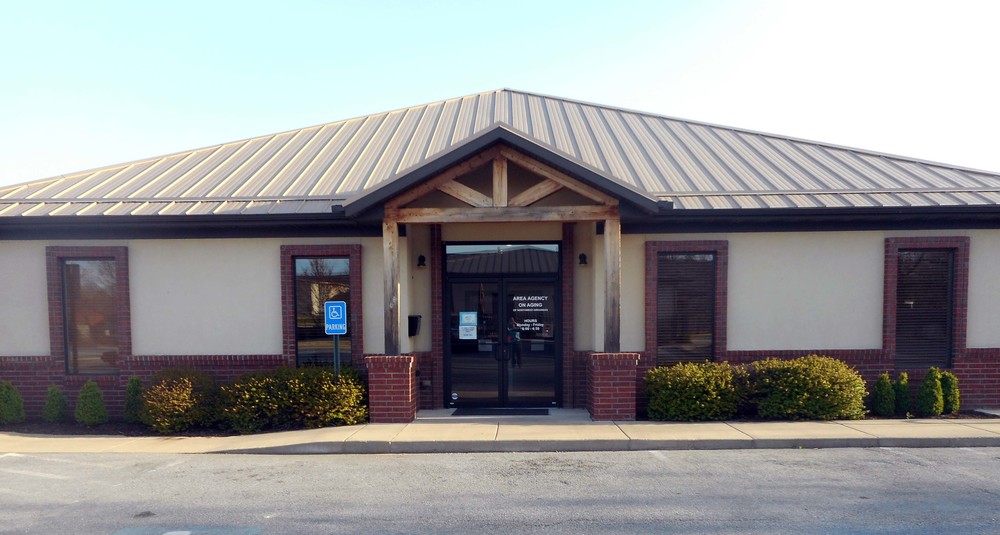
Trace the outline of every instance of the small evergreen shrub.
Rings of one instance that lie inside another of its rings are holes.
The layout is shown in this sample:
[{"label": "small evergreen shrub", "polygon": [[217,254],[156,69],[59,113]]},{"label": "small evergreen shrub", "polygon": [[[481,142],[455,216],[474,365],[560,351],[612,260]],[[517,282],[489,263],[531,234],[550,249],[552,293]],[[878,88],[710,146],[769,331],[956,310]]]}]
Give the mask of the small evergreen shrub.
[{"label": "small evergreen shrub", "polygon": [[875,384],[873,394],[872,411],[879,416],[890,417],[894,415],[896,409],[895,392],[892,382],[888,373],[882,373],[879,377]]},{"label": "small evergreen shrub", "polygon": [[908,376],[907,372],[900,372],[893,384],[895,395],[895,402],[896,406],[895,411],[896,415],[901,416],[906,416],[911,411],[911,397]]},{"label": "small evergreen shrub", "polygon": [[944,407],[943,394],[941,383],[941,374],[937,367],[931,367],[925,375],[920,385],[917,396],[916,403],[916,415],[924,417],[941,415]]},{"label": "small evergreen shrub", "polygon": [[103,394],[98,384],[95,381],[91,380],[86,382],[80,390],[77,401],[75,411],[75,421],[83,425],[90,426],[100,425],[107,422],[109,418],[104,402]]},{"label": "small evergreen shrub", "polygon": [[676,421],[721,420],[732,418],[737,412],[739,400],[734,379],[732,367],[727,363],[702,362],[704,363],[682,363],[667,367],[654,368],[646,374],[645,380],[649,396],[648,411],[650,419]]},{"label": "small evergreen shrub", "polygon": [[941,383],[943,398],[943,414],[957,414],[960,408],[960,396],[958,380],[957,376],[950,372],[946,371],[941,373]]},{"label": "small evergreen shrub", "polygon": [[313,428],[361,423],[367,419],[367,414],[365,386],[356,374],[346,370],[338,376],[328,367],[308,367],[304,368],[281,368],[269,371],[246,374],[230,385],[223,386],[223,413],[227,423],[235,430],[241,433],[250,433],[272,429]]},{"label": "small evergreen shrub", "polygon": [[142,393],[142,381],[137,377],[131,377],[128,381],[126,385],[123,416],[123,420],[127,423],[142,423],[141,417],[143,404]]},{"label": "small evergreen shrub", "polygon": [[60,423],[65,421],[67,416],[67,403],[61,389],[55,385],[48,388],[46,401],[43,408],[43,419],[48,422],[55,423]]},{"label": "small evergreen shrub", "polygon": [[865,382],[858,372],[841,361],[828,357],[812,355],[791,360],[766,359],[752,363],[748,366],[750,386],[749,397],[756,406],[759,417],[781,419],[861,419],[865,413],[864,403],[867,393]]},{"label": "small evergreen shrub", "polygon": [[25,422],[25,413],[23,399],[20,393],[14,385],[8,381],[0,381],[0,425]]},{"label": "small evergreen shrub", "polygon": [[212,427],[218,420],[218,389],[213,378],[202,371],[180,368],[169,368],[155,373],[151,379],[150,386],[142,395],[143,401],[141,415],[143,421],[155,430],[164,434],[182,432],[195,427]]}]

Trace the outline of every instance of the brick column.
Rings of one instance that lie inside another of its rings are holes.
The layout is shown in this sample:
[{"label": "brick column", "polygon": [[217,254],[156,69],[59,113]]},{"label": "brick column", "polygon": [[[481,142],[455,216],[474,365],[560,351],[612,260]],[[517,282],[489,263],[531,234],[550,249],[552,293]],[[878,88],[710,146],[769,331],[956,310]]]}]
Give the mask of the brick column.
[{"label": "brick column", "polygon": [[369,418],[372,423],[408,423],[415,419],[419,399],[418,386],[416,375],[415,357],[411,355],[397,356],[372,355],[365,357],[368,374],[369,402]]},{"label": "brick column", "polygon": [[588,365],[588,409],[593,420],[622,420],[631,421],[636,419],[636,376],[639,359],[639,353],[592,353]]}]

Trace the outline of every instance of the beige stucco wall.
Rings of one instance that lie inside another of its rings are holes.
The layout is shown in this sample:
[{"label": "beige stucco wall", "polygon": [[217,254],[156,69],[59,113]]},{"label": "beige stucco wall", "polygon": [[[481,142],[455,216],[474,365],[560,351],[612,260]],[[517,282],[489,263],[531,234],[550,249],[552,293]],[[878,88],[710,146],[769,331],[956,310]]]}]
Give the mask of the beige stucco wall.
[{"label": "beige stucco wall", "polygon": [[[384,353],[384,319],[383,246],[381,237],[352,239],[194,240],[135,241],[130,244],[132,289],[133,345],[135,354],[265,354],[281,352],[281,328],[279,255],[281,244],[334,244],[361,243],[364,275],[362,281],[365,353]],[[431,328],[430,268],[416,269],[416,257],[421,254],[430,259],[430,236],[428,226],[410,225],[407,237],[400,239],[400,332],[401,352],[429,351],[431,347]],[[443,235],[450,241],[514,240],[557,240],[561,238],[560,223],[547,224],[445,225]],[[423,319],[419,337],[408,338],[406,319],[409,314],[421,315]],[[242,326],[235,320],[238,309],[255,311]],[[180,312],[166,317],[153,313],[157,306]],[[195,290],[180,298],[174,288],[179,284]],[[210,327],[218,322],[220,307],[227,313],[222,326]]]},{"label": "beige stucco wall", "polygon": [[882,344],[883,273],[884,239],[882,233],[851,232],[771,233],[730,235],[728,321],[728,350],[799,349],[859,349],[880,348]]},{"label": "beige stucco wall", "polygon": [[362,274],[364,342],[363,352],[369,354],[379,354],[384,352],[384,290],[382,272],[384,268],[383,263],[383,247],[381,238],[361,238],[363,275]]},{"label": "beige stucco wall", "polygon": [[[869,349],[882,347],[882,317],[885,237],[970,236],[970,278],[967,346],[972,347],[1000,347],[1000,247],[1000,230],[935,231],[897,231],[649,235],[623,238],[623,258],[637,258],[644,253],[641,244],[648,240],[682,241],[687,240],[729,240],[728,299],[728,350],[829,349]],[[630,327],[629,317],[640,318],[645,300],[644,275],[627,273],[630,268],[623,266],[622,350],[636,350],[644,346]],[[595,307],[595,330],[603,331],[600,307]]]},{"label": "beige stucco wall", "polygon": [[48,307],[45,255],[46,243],[34,241],[0,241],[0,279],[2,283],[2,303],[0,307],[0,356],[40,356],[50,354]]},{"label": "beige stucco wall", "polygon": [[[606,296],[605,256],[604,251],[605,246],[603,235],[596,235],[596,227],[595,232],[592,260],[589,262],[592,267],[593,303],[592,317],[583,320],[590,325],[591,337],[591,346],[585,347],[576,348],[582,351],[603,351],[604,337],[604,315]],[[626,289],[622,287],[622,301],[626,302],[629,298]]]},{"label": "beige stucco wall", "polygon": [[[573,287],[574,307],[574,351],[591,351],[596,347],[595,342],[594,310],[597,295],[604,296],[603,290],[597,287],[598,280],[595,275],[599,258],[595,253],[596,230],[594,223],[582,222],[576,224],[574,228],[574,283]],[[588,264],[584,266],[579,265],[578,257],[580,253],[587,254]]]},{"label": "beige stucco wall", "polygon": [[[643,351],[645,347],[645,269],[644,254],[645,240],[639,235],[623,235],[621,241],[622,253],[621,274],[622,288],[620,326],[622,351]],[[598,295],[604,295],[603,291]]]},{"label": "beige stucco wall", "polygon": [[129,244],[133,352],[137,355],[189,355],[280,354],[282,337],[279,240],[137,240]]},{"label": "beige stucco wall", "polygon": [[[403,292],[407,297],[407,304],[402,313],[400,332],[404,351],[423,352],[430,351],[432,343],[431,332],[431,318],[432,308],[431,275],[430,261],[432,254],[431,250],[430,229],[429,225],[408,225],[406,239],[408,255],[402,263],[408,266],[408,279],[401,278],[404,282]],[[412,338],[407,336],[407,315],[421,315],[421,324],[418,336]],[[416,267],[419,255],[424,255],[426,264],[424,267]]]},{"label": "beige stucco wall", "polygon": [[470,241],[474,242],[503,241],[556,241],[562,239],[562,224],[558,222],[539,222],[537,223],[487,223],[447,224],[442,226],[442,241],[449,242]]},{"label": "beige stucco wall", "polygon": [[969,301],[967,343],[967,347],[1000,347],[1000,230],[970,231],[970,246]]},{"label": "beige stucco wall", "polygon": [[[0,241],[0,268],[4,281],[4,304],[0,308],[0,356],[44,355],[49,353],[47,282],[45,272],[45,247],[51,245],[129,246],[133,350],[136,355],[231,354],[272,354],[281,353],[280,252],[281,244],[362,244],[365,353],[381,353],[384,347],[384,304],[382,239],[375,238],[348,239],[295,238],[242,240],[28,241]],[[957,231],[754,233],[675,235],[624,235],[622,241],[622,351],[645,350],[645,284],[644,245],[646,241],[729,240],[730,256],[728,275],[728,349],[733,350],[806,349],[860,349],[881,347],[884,238],[891,236],[969,236],[971,240],[968,347],[1000,347],[1000,230]],[[579,223],[575,230],[573,296],[575,303],[574,350],[599,350],[603,345],[603,313],[604,299],[603,236],[596,236],[593,224]],[[411,225],[401,243],[401,343],[403,351],[429,351],[431,346],[431,268],[416,268],[417,255],[431,256],[428,226]],[[560,240],[560,223],[495,225],[444,225],[445,241]],[[406,317],[409,313],[424,316],[419,337],[406,337]],[[580,252],[588,254],[588,266],[579,266],[575,259]]]},{"label": "beige stucco wall", "polygon": [[[358,239],[286,238],[281,239],[139,240],[129,242],[131,307],[133,340],[133,352],[137,355],[180,355],[281,354],[282,348],[280,245],[358,244]],[[375,338],[381,348],[381,277],[365,276],[363,281],[366,346]],[[362,266],[381,266],[381,239],[362,239]],[[374,327],[368,319],[372,313],[379,322]]]},{"label": "beige stucco wall", "polygon": [[[623,259],[645,259],[644,243],[648,241],[726,240],[729,244],[727,341],[729,350],[830,349],[881,348],[884,232],[818,233],[750,233],[671,235],[623,235]],[[622,349],[636,351],[644,350],[645,269],[641,262],[631,262],[622,269]]]},{"label": "beige stucco wall", "polygon": [[[590,236],[585,236],[584,244],[589,240],[588,267],[577,266],[578,285],[586,285],[587,289],[580,289],[585,298],[577,305],[575,323],[575,350],[580,351],[602,351],[604,344],[604,315],[606,296],[605,243],[603,235],[596,235],[596,228],[588,224]],[[625,351],[643,351],[645,343],[645,319],[644,314],[645,294],[644,249],[645,237],[641,235],[622,235],[621,246],[621,281],[620,350]]]}]

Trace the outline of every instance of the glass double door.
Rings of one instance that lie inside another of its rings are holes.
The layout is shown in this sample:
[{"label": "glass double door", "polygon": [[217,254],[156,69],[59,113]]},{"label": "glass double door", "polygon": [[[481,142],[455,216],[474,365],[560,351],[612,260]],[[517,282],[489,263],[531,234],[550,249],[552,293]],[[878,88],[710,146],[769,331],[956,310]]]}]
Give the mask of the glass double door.
[{"label": "glass double door", "polygon": [[480,407],[553,406],[557,404],[560,343],[557,285],[556,281],[508,277],[497,280],[452,280],[447,284],[446,313],[450,321],[450,332],[446,334],[446,403],[451,407],[473,406]]}]

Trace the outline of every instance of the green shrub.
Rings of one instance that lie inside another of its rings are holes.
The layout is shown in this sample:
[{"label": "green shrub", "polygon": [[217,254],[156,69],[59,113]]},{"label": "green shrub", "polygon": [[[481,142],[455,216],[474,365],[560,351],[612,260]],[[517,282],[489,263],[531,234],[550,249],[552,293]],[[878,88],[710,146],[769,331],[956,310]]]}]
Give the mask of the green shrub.
[{"label": "green shrub", "polygon": [[143,421],[155,430],[164,434],[182,432],[195,427],[212,427],[218,420],[218,389],[213,378],[202,371],[180,368],[170,368],[155,373],[151,379],[150,386],[142,395],[143,401],[141,415]]},{"label": "green shrub", "polygon": [[738,365],[732,367],[734,387],[737,395],[737,411],[736,415],[740,417],[754,417],[757,413],[755,402],[754,388],[751,382],[751,376],[749,366],[745,365]]},{"label": "green shrub", "polygon": [[253,433],[277,425],[281,416],[281,409],[286,402],[281,396],[280,381],[273,372],[257,372],[244,375],[232,384],[222,386],[222,412],[227,425],[241,433]]},{"label": "green shrub", "polygon": [[340,425],[349,425],[364,422],[367,417],[365,387],[361,380],[351,372],[342,373],[339,377],[328,367],[309,367],[300,369],[288,368],[246,374],[232,384],[223,387],[223,413],[228,424],[239,433],[250,433],[270,429],[313,428]]},{"label": "green shrub", "polygon": [[946,371],[941,373],[941,383],[943,398],[943,414],[957,414],[960,408],[960,401],[959,382],[957,376],[950,372]]},{"label": "green shrub", "polygon": [[873,412],[879,416],[890,417],[894,415],[896,408],[895,393],[892,382],[888,373],[882,373],[879,377],[874,386],[872,407]]},{"label": "green shrub", "polygon": [[128,423],[142,423],[142,410],[143,406],[142,391],[142,381],[137,377],[131,377],[128,381],[126,385],[123,416],[124,421]]},{"label": "green shrub", "polygon": [[656,420],[687,421],[704,420],[722,420],[732,418],[737,412],[739,400],[734,382],[733,369],[728,363],[703,362],[705,363],[682,363],[667,367],[654,368],[646,374],[645,380],[649,396],[648,411],[650,418]]},{"label": "green shrub", "polygon": [[98,385],[95,381],[91,380],[86,382],[80,390],[77,400],[75,411],[75,420],[79,423],[88,426],[93,426],[105,423],[109,420],[108,415],[104,402],[103,393]]},{"label": "green shrub", "polygon": [[61,389],[55,385],[48,388],[46,401],[43,408],[43,419],[49,422],[56,423],[65,422],[67,415],[67,403]]},{"label": "green shrub", "polygon": [[20,393],[12,383],[8,381],[0,381],[0,425],[25,422],[25,413],[23,399]]},{"label": "green shrub", "polygon": [[944,404],[940,370],[935,367],[931,367],[925,375],[920,385],[917,396],[916,403],[916,414],[922,417],[942,415]]},{"label": "green shrub", "polygon": [[856,371],[841,361],[827,357],[812,355],[792,360],[767,359],[749,364],[750,399],[757,407],[758,415],[764,418],[789,419],[861,419],[865,413],[864,402],[867,392],[864,380]]},{"label": "green shrub", "polygon": [[364,377],[353,367],[351,365],[342,366],[340,373],[340,377],[344,378],[359,385],[367,391],[367,384]]},{"label": "green shrub", "polygon": [[906,372],[900,372],[893,384],[895,395],[895,402],[896,406],[895,411],[896,415],[901,416],[905,416],[909,414],[911,407],[911,396],[908,375]]}]

